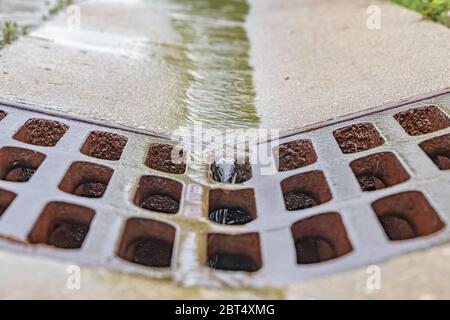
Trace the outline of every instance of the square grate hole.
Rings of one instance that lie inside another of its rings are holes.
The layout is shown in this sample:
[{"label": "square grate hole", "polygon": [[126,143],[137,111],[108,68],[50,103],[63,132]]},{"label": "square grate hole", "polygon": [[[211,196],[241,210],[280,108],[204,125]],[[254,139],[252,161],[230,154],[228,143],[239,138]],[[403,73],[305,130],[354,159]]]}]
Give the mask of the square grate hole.
[{"label": "square grate hole", "polygon": [[138,218],[132,218],[127,221],[122,237],[118,253],[118,256],[130,262],[147,266],[159,268],[165,268],[171,266],[172,257],[176,231],[174,227],[168,224],[154,220]]},{"label": "square grate hole", "polygon": [[105,166],[87,162],[73,162],[58,187],[64,192],[87,198],[101,198],[106,190],[110,180],[113,174],[114,170]]},{"label": "square grate hole", "polygon": [[62,123],[56,121],[50,120],[33,118],[28,120],[19,130],[13,137],[15,139],[22,142],[29,144],[40,146],[45,146],[50,147],[55,146],[69,128],[68,126]]},{"label": "square grate hole", "polygon": [[7,115],[7,113],[1,110],[0,111],[0,121],[4,119]]},{"label": "square grate hole", "polygon": [[365,191],[373,191],[396,185],[405,181],[409,180],[410,176],[395,155],[390,152],[383,152],[374,154],[355,160],[350,163],[350,166],[358,181],[362,190]]},{"label": "square grate hole", "polygon": [[145,165],[153,169],[164,172],[175,174],[183,174],[186,170],[186,159],[187,159],[185,151],[181,148],[174,145],[168,144],[164,144],[156,143],[150,145]]},{"label": "square grate hole", "polygon": [[241,271],[254,272],[258,270],[262,267],[262,259],[261,255],[259,233],[254,233],[236,234],[236,235],[212,233],[213,234],[208,234],[207,243],[207,266],[214,269],[233,271]]},{"label": "square grate hole", "polygon": [[442,229],[445,225],[442,221],[439,216],[421,192],[415,191],[410,191],[389,196],[376,201],[372,205],[375,212],[387,235],[390,240],[402,240],[425,236],[432,234]]},{"label": "square grate hole", "polygon": [[44,154],[34,151],[26,149],[14,147],[4,147],[0,149],[0,179],[12,182],[25,182],[29,181],[46,157]]},{"label": "square grate hole", "polygon": [[35,244],[44,244],[63,249],[77,249],[81,248],[90,227],[91,222],[95,215],[95,211],[89,208],[73,204],[61,202],[50,202],[45,208],[28,236],[28,242]]},{"label": "square grate hole", "polygon": [[312,142],[309,140],[302,139],[282,144],[277,147],[273,151],[277,167],[279,171],[287,171],[292,170],[313,164],[317,161],[317,156],[314,149]]},{"label": "square grate hole", "polygon": [[434,138],[424,141],[419,144],[420,148],[424,151],[440,170],[446,170],[450,169],[450,133],[442,136]]},{"label": "square grate hole", "polygon": [[87,139],[82,147],[80,151],[84,154],[93,157],[101,159],[106,160],[116,161],[120,159],[124,148],[127,142],[127,138],[124,136],[108,132],[96,131],[92,131],[89,135]]},{"label": "square grate hole", "polygon": [[210,176],[213,180],[218,182],[231,184],[242,183],[246,182],[252,178],[252,169],[251,164],[248,158],[240,159],[223,158],[215,161],[210,165]]},{"label": "square grate hole", "polygon": [[353,250],[343,223],[341,217],[338,213],[332,212],[317,215],[301,220],[293,224],[291,229],[295,244],[298,264],[311,264],[330,260],[345,255]]},{"label": "square grate hole", "polygon": [[372,123],[360,123],[341,128],[334,131],[333,134],[342,152],[345,154],[360,152],[374,148],[384,144],[384,140],[380,134]]},{"label": "square grate hole", "polygon": [[248,223],[257,218],[254,189],[233,190],[221,189],[213,189],[209,191],[208,207],[210,212],[208,216],[211,221],[221,224],[234,225],[240,225]]},{"label": "square grate hole", "polygon": [[411,109],[397,113],[394,117],[408,134],[414,136],[426,134],[446,128],[450,126],[450,121],[448,118],[438,107],[433,105],[429,105]]},{"label": "square grate hole", "polygon": [[174,214],[178,212],[180,204],[183,186],[180,182],[171,179],[155,176],[142,176],[139,182],[137,190],[134,199],[134,203],[138,206],[144,209],[169,214]]},{"label": "square grate hole", "polygon": [[290,211],[304,209],[316,206],[327,202],[332,199],[332,195],[327,183],[325,176],[322,171],[317,170],[299,174],[298,174],[283,180],[281,184],[286,209]]},{"label": "square grate hole", "polygon": [[14,200],[16,198],[16,194],[12,192],[2,189],[0,189],[0,218]]}]

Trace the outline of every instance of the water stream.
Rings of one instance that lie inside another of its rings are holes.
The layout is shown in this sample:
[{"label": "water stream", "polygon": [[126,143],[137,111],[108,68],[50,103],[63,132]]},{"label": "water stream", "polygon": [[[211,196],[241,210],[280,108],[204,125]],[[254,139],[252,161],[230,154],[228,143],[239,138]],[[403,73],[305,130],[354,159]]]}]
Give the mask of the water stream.
[{"label": "water stream", "polygon": [[[172,59],[169,63],[176,63],[182,66],[186,76],[185,89],[181,100],[184,105],[184,116],[182,128],[178,133],[182,135],[192,135],[192,128],[201,124],[203,131],[203,136],[195,135],[192,140],[188,139],[192,156],[190,165],[195,173],[194,180],[204,180],[207,169],[203,155],[197,148],[192,149],[192,144],[211,143],[210,147],[217,150],[230,149],[236,149],[236,139],[248,137],[224,136],[225,130],[255,128],[259,126],[260,120],[254,105],[255,94],[252,76],[252,68],[249,62],[249,55],[250,43],[245,28],[245,21],[249,10],[249,6],[246,0],[167,0],[172,25],[182,39],[182,43],[178,47],[179,53],[179,59]],[[208,135],[207,129],[214,129],[216,135],[221,133],[221,139],[216,139]]]}]

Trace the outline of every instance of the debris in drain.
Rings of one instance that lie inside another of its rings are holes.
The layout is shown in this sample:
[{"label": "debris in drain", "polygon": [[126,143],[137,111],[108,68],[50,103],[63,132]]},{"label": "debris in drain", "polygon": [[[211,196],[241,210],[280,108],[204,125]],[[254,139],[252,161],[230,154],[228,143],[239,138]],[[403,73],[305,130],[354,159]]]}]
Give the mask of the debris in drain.
[{"label": "debris in drain", "polygon": [[307,172],[288,177],[281,182],[281,186],[286,209],[290,211],[305,209],[328,202],[332,199],[332,195],[323,172],[319,170],[315,170],[313,171]]},{"label": "debris in drain", "polygon": [[369,123],[359,123],[335,130],[333,134],[342,152],[346,154],[350,153],[354,153],[371,149],[379,146],[384,144],[384,140],[379,133],[373,124]]},{"label": "debris in drain", "polygon": [[253,272],[258,270],[258,266],[249,256],[242,254],[233,254],[225,252],[218,252],[208,258],[207,264],[210,268],[223,270],[238,271],[246,271]]},{"label": "debris in drain", "polygon": [[212,177],[215,181],[225,183],[233,184],[238,183],[242,183],[252,178],[251,165],[247,158],[244,163],[236,163],[236,160],[228,158],[223,158],[216,161],[212,164],[210,168]]},{"label": "debris in drain", "polygon": [[231,225],[241,225],[249,223],[253,220],[247,212],[238,208],[222,208],[214,211],[209,214],[209,219],[217,223]]},{"label": "debris in drain", "polygon": [[317,156],[315,152],[311,140],[298,140],[282,144],[276,148],[275,147],[274,154],[275,158],[278,162],[278,171],[287,171],[292,170],[306,166],[312,164],[317,161]]},{"label": "debris in drain", "polygon": [[76,188],[75,189],[73,193],[76,195],[89,198],[101,198],[106,190],[107,186],[106,184],[98,182],[87,182],[81,184]]},{"label": "debris in drain", "polygon": [[424,106],[400,112],[394,115],[394,117],[408,134],[413,136],[426,134],[446,128],[450,126],[450,120],[438,107],[433,105]]},{"label": "debris in drain", "polygon": [[69,249],[76,249],[81,248],[83,242],[89,230],[89,225],[70,220],[63,219],[61,220],[55,221],[52,227],[49,232],[47,243],[54,246],[58,248]]},{"label": "debris in drain", "polygon": [[4,119],[7,115],[7,113],[3,111],[0,111],[0,121]]},{"label": "debris in drain", "polygon": [[46,156],[38,152],[26,149],[14,147],[4,147],[0,149],[0,179],[12,182],[25,182],[29,181],[44,160]]},{"label": "debris in drain", "polygon": [[298,262],[300,264],[309,264],[321,262],[333,259],[337,256],[335,250],[331,244],[327,240],[320,237],[308,237],[297,240],[295,244],[297,252]]},{"label": "debris in drain", "polygon": [[170,267],[170,265],[172,254],[172,244],[166,241],[159,239],[153,238],[147,237],[149,238],[143,238],[136,240],[132,243],[130,245],[128,249],[132,251],[132,262],[143,265],[154,267]]},{"label": "debris in drain", "polygon": [[354,160],[349,164],[358,181],[360,186],[363,191],[371,191],[378,190],[396,185],[404,182],[410,179],[410,176],[394,153],[390,152],[381,152],[379,153],[371,154],[367,156]]},{"label": "debris in drain", "polygon": [[82,148],[81,147],[81,152],[89,156],[101,159],[115,161],[119,160],[122,154],[124,148],[127,142],[127,138],[123,136],[116,134],[108,132],[94,131],[90,133],[88,138]]},{"label": "debris in drain", "polygon": [[[150,168],[164,172],[175,174],[183,174],[186,169],[186,155],[183,149],[170,144],[161,144],[157,143],[151,145],[148,154],[145,164]],[[175,153],[175,158],[173,157],[173,153]],[[175,162],[172,160],[176,160]]]},{"label": "debris in drain", "polygon": [[34,173],[35,173],[36,169],[23,167],[20,167],[18,163],[17,164],[12,166],[14,167],[5,175],[4,180],[12,182],[26,182],[30,180]]},{"label": "debris in drain", "polygon": [[152,194],[145,198],[142,203],[141,207],[148,210],[156,211],[165,213],[174,214],[178,212],[179,208],[179,203],[175,200],[169,196],[165,195],[157,194]]},{"label": "debris in drain", "polygon": [[372,191],[381,189],[386,188],[386,186],[382,180],[374,175],[370,173],[356,177],[363,191]]},{"label": "debris in drain", "polygon": [[313,207],[317,205],[318,204],[314,198],[306,194],[299,192],[291,192],[284,195],[284,198],[287,210],[299,210]]},{"label": "debris in drain", "polygon": [[405,218],[400,216],[392,215],[386,215],[379,218],[380,221],[385,231],[388,235],[390,240],[401,240],[410,239],[416,237],[415,227]]},{"label": "debris in drain", "polygon": [[29,119],[22,127],[14,136],[13,138],[22,142],[35,145],[42,146],[49,146],[47,147],[55,146],[60,139],[65,134],[69,127],[66,125],[56,121],[43,119]]}]

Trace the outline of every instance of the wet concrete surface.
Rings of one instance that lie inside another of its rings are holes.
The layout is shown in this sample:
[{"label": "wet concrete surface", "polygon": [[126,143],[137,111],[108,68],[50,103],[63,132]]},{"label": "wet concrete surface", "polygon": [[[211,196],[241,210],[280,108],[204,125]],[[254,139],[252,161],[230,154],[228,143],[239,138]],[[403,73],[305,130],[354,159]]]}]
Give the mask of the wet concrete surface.
[{"label": "wet concrete surface", "polygon": [[[244,62],[254,69],[249,95],[245,96],[249,117],[235,124],[242,127],[261,126],[287,129],[301,126],[374,106],[381,103],[448,85],[450,32],[441,26],[420,20],[418,15],[381,2],[384,23],[381,31],[367,30],[365,10],[370,1],[358,1],[356,6],[343,1],[279,1],[253,0],[246,28],[251,45],[250,53],[244,51]],[[188,94],[196,92],[199,84],[186,77],[186,69],[198,76],[192,66],[199,57],[191,56],[187,69],[184,49],[180,50],[180,44],[186,43],[185,36],[174,28],[174,21],[165,4],[148,6],[139,1],[124,3],[115,0],[105,7],[103,1],[92,1],[83,5],[83,30],[67,30],[63,14],[40,29],[0,52],[0,96],[45,107],[161,132],[170,132],[198,117],[202,119],[207,106],[193,116],[186,108],[193,97]],[[90,283],[87,287],[95,290],[75,293],[77,297],[98,294],[111,297],[154,297],[148,291],[158,293],[157,297],[233,297],[271,297],[281,298],[325,296],[332,293],[336,296],[369,297],[355,279],[360,271],[315,282],[317,286],[292,286],[285,291],[246,291],[174,288],[172,284],[95,270],[87,271]],[[381,291],[372,296],[416,297],[429,289],[437,298],[449,293],[431,278],[422,291],[407,292],[412,273],[408,271],[401,277],[389,276],[389,292]],[[63,286],[53,278],[49,290],[43,293],[38,289],[41,279],[29,279],[25,273],[16,272],[15,280],[32,287],[28,292],[0,292],[3,296],[72,297]],[[389,275],[398,275],[405,262],[422,261],[419,253],[386,263]],[[40,260],[29,264],[45,270],[60,270],[64,264]],[[33,258],[2,254],[5,259],[15,256],[7,265],[27,269],[25,262]],[[434,248],[424,255],[439,258],[444,249]],[[331,283],[342,283],[325,292],[316,288]],[[189,34],[189,48],[198,46],[197,40]],[[151,283],[157,283],[159,290],[143,290]],[[426,264],[439,269],[431,259]],[[180,6],[173,11],[178,18]],[[422,61],[434,61],[431,65]],[[223,102],[218,98],[213,103]]]}]

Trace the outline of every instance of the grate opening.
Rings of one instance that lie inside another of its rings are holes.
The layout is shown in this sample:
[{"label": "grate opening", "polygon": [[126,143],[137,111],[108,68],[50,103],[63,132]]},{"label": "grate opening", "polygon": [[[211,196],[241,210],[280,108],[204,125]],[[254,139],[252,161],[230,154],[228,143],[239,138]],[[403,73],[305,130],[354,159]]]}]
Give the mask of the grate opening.
[{"label": "grate opening", "polygon": [[208,234],[207,245],[207,260],[206,265],[211,268],[215,269],[231,271],[241,271],[254,272],[258,270],[262,267],[262,259],[261,255],[259,233],[254,233],[236,234],[236,235],[212,233],[213,234]]},{"label": "grate opening", "polygon": [[317,161],[317,156],[314,149],[312,142],[309,140],[303,140],[303,139],[282,144],[275,148],[273,151],[277,167],[279,171],[287,171],[292,170],[310,165]]},{"label": "grate opening", "polygon": [[360,152],[374,148],[384,144],[384,140],[380,134],[372,123],[360,123],[341,128],[334,131],[333,134],[342,152],[345,154]]},{"label": "grate opening", "polygon": [[210,177],[214,180],[218,182],[233,184],[238,183],[238,184],[246,182],[252,178],[252,170],[250,162],[248,158],[241,160],[237,161],[234,159],[223,158],[218,160],[217,160],[210,165]]},{"label": "grate opening", "polygon": [[0,178],[3,180],[13,182],[20,182],[20,183],[29,181],[46,157],[44,154],[34,151],[26,149],[14,147],[4,147],[0,149]]},{"label": "grate opening", "polygon": [[327,202],[332,199],[332,195],[327,183],[325,176],[322,171],[316,170],[309,172],[298,174],[283,180],[281,184],[286,209],[290,211],[296,210],[300,210],[316,206]]},{"label": "grate opening", "polygon": [[83,145],[80,152],[91,157],[107,160],[116,161],[120,159],[124,148],[127,142],[127,138],[124,136],[108,132],[96,131],[92,131],[89,135],[87,139]]},{"label": "grate opening", "polygon": [[442,136],[434,138],[424,141],[419,144],[420,148],[424,151],[440,170],[446,170],[450,169],[450,133]]},{"label": "grate opening", "polygon": [[180,182],[171,179],[155,176],[142,176],[139,182],[137,190],[134,199],[134,203],[141,208],[168,214],[174,214],[178,212],[180,204],[183,186]]},{"label": "grate opening", "polygon": [[156,143],[150,145],[145,165],[153,169],[164,172],[174,174],[183,174],[186,170],[186,161],[187,159],[185,151],[181,148],[170,144],[164,144]]},{"label": "grate opening", "polygon": [[28,242],[35,244],[44,244],[63,249],[77,249],[81,248],[90,227],[91,222],[96,212],[89,208],[73,204],[61,202],[52,202],[47,204],[28,237]]},{"label": "grate opening", "polygon": [[373,208],[389,239],[393,241],[398,240],[403,240],[430,235],[442,229],[445,225],[442,221],[439,216],[421,192],[415,191],[410,191],[389,196],[376,201],[372,205]]},{"label": "grate opening", "polygon": [[297,259],[297,264],[312,264],[330,260],[345,255],[353,250],[352,246],[348,238],[347,233],[341,218],[340,214],[333,212],[321,214],[304,219],[297,222],[292,225],[291,229],[295,244]]},{"label": "grate opening", "polygon": [[408,134],[414,136],[426,134],[446,128],[450,126],[450,121],[448,118],[438,107],[433,105],[429,105],[411,109],[397,113],[394,117]]},{"label": "grate opening", "polygon": [[7,113],[1,110],[0,111],[0,121],[4,119],[7,115]]},{"label": "grate opening", "polygon": [[44,146],[51,147],[55,146],[69,128],[68,126],[62,123],[52,120],[40,119],[34,118],[26,121],[26,122],[13,137],[15,139],[22,142],[29,144],[40,146]]},{"label": "grate opening", "polygon": [[209,191],[208,207],[210,212],[208,216],[211,221],[221,224],[234,225],[242,225],[248,223],[257,218],[255,198],[254,190],[252,189],[235,190],[217,189],[213,189]]},{"label": "grate opening", "polygon": [[408,180],[409,180],[410,176],[395,155],[390,152],[383,152],[374,154],[355,160],[350,163],[350,166],[357,179],[360,186],[363,191],[372,191],[382,189],[396,185]]},{"label": "grate opening", "polygon": [[171,266],[172,257],[176,231],[175,228],[168,224],[154,220],[138,218],[132,218],[127,221],[122,237],[118,253],[118,256],[130,262],[142,265],[159,268],[166,268]]},{"label": "grate opening", "polygon": [[101,198],[106,190],[110,180],[113,174],[114,170],[105,166],[87,162],[73,162],[69,168],[64,177],[59,185],[59,189],[67,193],[73,194],[78,196],[90,198]]},{"label": "grate opening", "polygon": [[16,198],[16,194],[12,192],[2,189],[0,189],[0,218],[3,214],[8,208],[14,200]]}]

